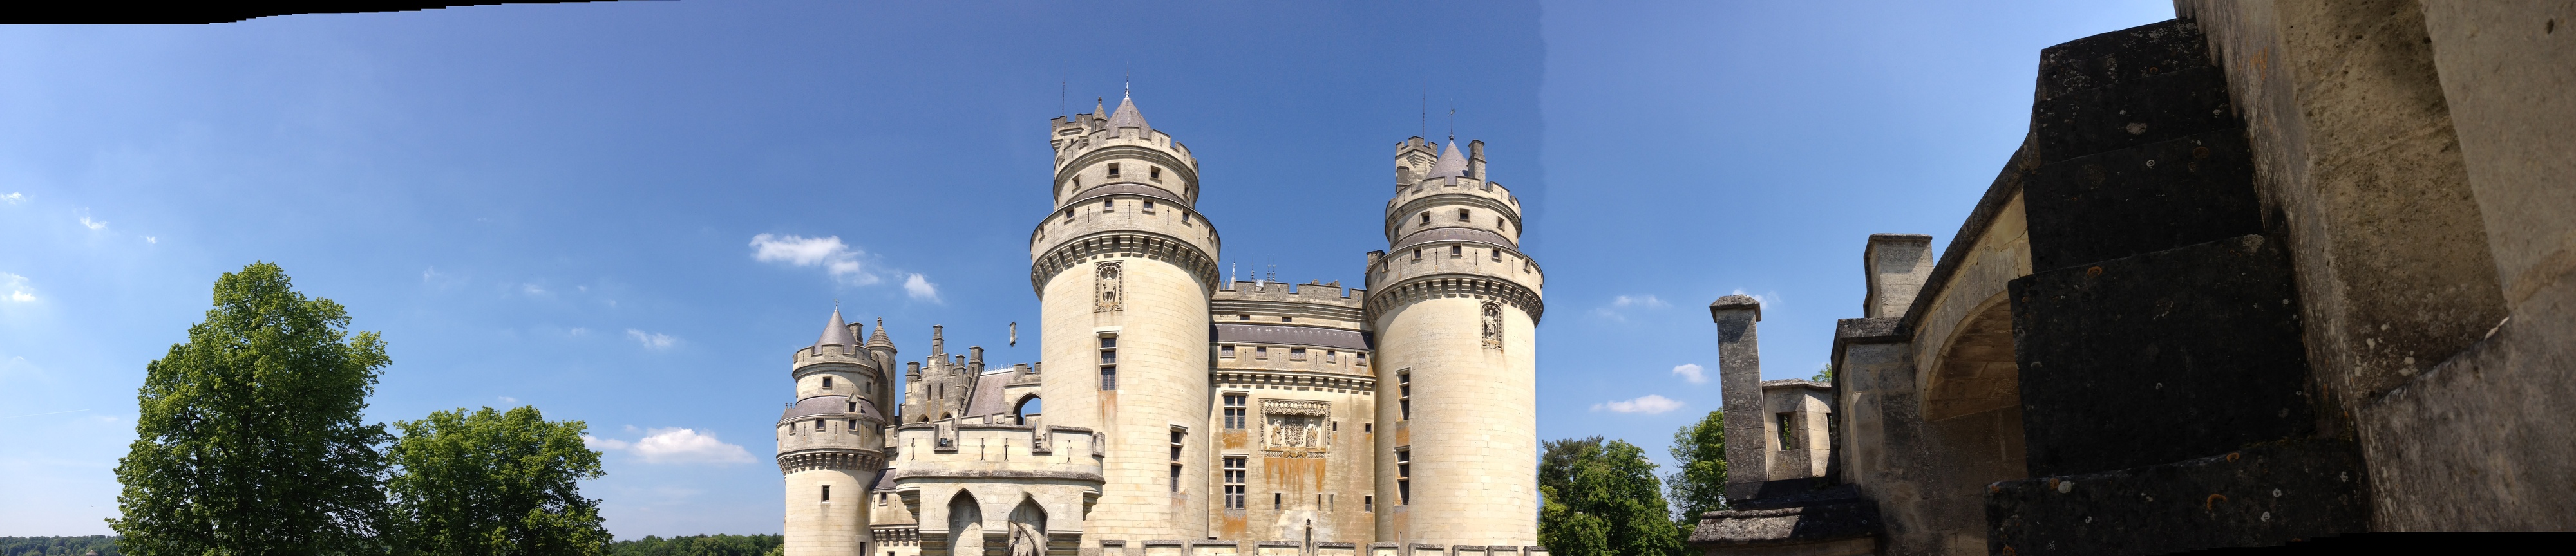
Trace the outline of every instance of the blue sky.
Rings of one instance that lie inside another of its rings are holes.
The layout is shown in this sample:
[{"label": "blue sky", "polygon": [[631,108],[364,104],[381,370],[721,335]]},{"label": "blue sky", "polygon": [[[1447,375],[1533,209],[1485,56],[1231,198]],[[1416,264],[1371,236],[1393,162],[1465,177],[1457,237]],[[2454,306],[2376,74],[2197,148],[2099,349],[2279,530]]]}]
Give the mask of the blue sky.
[{"label": "blue sky", "polygon": [[393,354],[368,416],[386,422],[458,407],[536,405],[551,418],[586,420],[607,453],[608,477],[587,484],[618,536],[778,532],[781,505],[768,428],[790,393],[786,355],[818,334],[835,298],[858,318],[883,318],[908,359],[924,355],[929,325],[946,324],[953,345],[984,345],[996,363],[1031,361],[1036,345],[1004,346],[1007,322],[1035,322],[1024,240],[1048,209],[1045,119],[1116,97],[1125,74],[1152,124],[1189,144],[1202,161],[1204,210],[1226,235],[1225,260],[1290,279],[1357,282],[1363,252],[1384,247],[1379,229],[1393,144],[1423,131],[1488,141],[1492,175],[1525,201],[1528,251],[1548,269],[1547,313],[1539,328],[1542,437],[1623,437],[1660,458],[1672,431],[1719,404],[1709,300],[1737,291],[1763,297],[1766,378],[1805,378],[1826,361],[1833,319],[1858,315],[1860,245],[1873,232],[1933,233],[1942,245],[2024,133],[2039,48],[2172,17],[2167,1],[1930,4],[1901,2],[897,3],[704,1],[485,7],[388,14],[288,16],[213,26],[0,28],[0,535],[102,534],[115,511],[113,467],[130,441],[142,369],[202,318],[213,278],[259,259],[281,263],[304,292],[348,305],[356,329],[383,332]]}]

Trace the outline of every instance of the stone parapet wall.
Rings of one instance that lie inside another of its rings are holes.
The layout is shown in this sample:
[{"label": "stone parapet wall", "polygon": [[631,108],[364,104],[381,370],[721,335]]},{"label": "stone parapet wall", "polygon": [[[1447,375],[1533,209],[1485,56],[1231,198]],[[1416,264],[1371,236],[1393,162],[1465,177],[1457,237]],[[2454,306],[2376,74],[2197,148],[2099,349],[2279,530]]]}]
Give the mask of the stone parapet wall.
[{"label": "stone parapet wall", "polygon": [[1290,541],[1217,540],[1157,540],[1135,541],[1106,539],[1081,547],[1080,556],[1550,556],[1549,548],[1537,546],[1509,545],[1450,545],[1383,543],[1370,544]]}]

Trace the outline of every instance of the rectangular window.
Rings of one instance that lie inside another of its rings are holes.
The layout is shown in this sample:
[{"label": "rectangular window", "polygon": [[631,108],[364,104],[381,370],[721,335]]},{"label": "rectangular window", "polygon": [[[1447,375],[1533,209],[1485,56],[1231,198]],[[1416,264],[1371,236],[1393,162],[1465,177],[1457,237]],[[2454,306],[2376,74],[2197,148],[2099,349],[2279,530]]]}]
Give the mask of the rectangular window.
[{"label": "rectangular window", "polygon": [[1471,221],[1471,210],[1467,209],[1460,209],[1458,212],[1458,221],[1465,222]]},{"label": "rectangular window", "polygon": [[1367,366],[1368,362],[1368,354],[1364,353],[1355,353],[1355,364],[1359,366]]},{"label": "rectangular window", "polygon": [[1284,494],[1282,493],[1274,492],[1274,510],[1284,509]]},{"label": "rectangular window", "polygon": [[1338,353],[1334,350],[1327,350],[1324,360],[1327,363],[1334,363],[1338,362]]},{"label": "rectangular window", "polygon": [[1225,358],[1234,358],[1236,354],[1235,346],[1229,345],[1220,347],[1220,357]]},{"label": "rectangular window", "polygon": [[1452,258],[1461,258],[1463,255],[1463,246],[1452,245]]},{"label": "rectangular window", "polygon": [[1294,322],[1292,317],[1286,316],[1281,317],[1281,322],[1285,323]]},{"label": "rectangular window", "polygon": [[1430,224],[1431,218],[1427,212],[1424,212],[1419,215],[1421,224]]},{"label": "rectangular window", "polygon": [[1794,413],[1780,413],[1776,415],[1780,450],[1784,451],[1802,448],[1796,444],[1797,432],[1793,425],[1795,421]]},{"label": "rectangular window", "polygon": [[1142,201],[1142,211],[1149,214],[1153,212],[1155,207],[1154,202],[1150,200]]},{"label": "rectangular window", "polygon": [[1116,357],[1117,337],[1113,334],[1099,336],[1099,351],[1100,389],[1105,390],[1116,390]]},{"label": "rectangular window", "polygon": [[831,491],[831,485],[821,485],[821,501],[826,502],[830,501]]},{"label": "rectangular window", "polygon": [[1307,352],[1305,348],[1291,348],[1290,350],[1289,359],[1293,361],[1305,361],[1307,358]]},{"label": "rectangular window", "polygon": [[834,381],[832,377],[822,377],[822,388],[828,389],[833,388]]},{"label": "rectangular window", "polygon": [[822,420],[816,420],[814,423],[816,432],[821,432],[826,430],[826,421]]},{"label": "rectangular window", "polygon": [[1409,475],[1410,465],[1409,450],[1396,450],[1397,467],[1398,505],[1409,504]]},{"label": "rectangular window", "polygon": [[1262,360],[1268,360],[1268,355],[1266,346],[1255,346],[1255,359]]},{"label": "rectangular window", "polygon": [[1102,212],[1114,212],[1114,200],[1110,199],[1103,199],[1102,206]]},{"label": "rectangular window", "polygon": [[1149,167],[1149,179],[1160,182],[1161,170],[1159,167]]},{"label": "rectangular window", "polygon": [[1373,495],[1363,495],[1363,509],[1364,513],[1374,513],[1374,499]]},{"label": "rectangular window", "polygon": [[1238,314],[1238,320],[1243,321],[1248,321],[1252,320],[1252,316],[1247,314]]},{"label": "rectangular window", "polygon": [[857,434],[859,428],[857,420],[848,420],[846,424],[846,432],[853,434]]},{"label": "rectangular window", "polygon": [[1414,261],[1418,261],[1422,259],[1422,250],[1418,248],[1412,250],[1412,258]]},{"label": "rectangular window", "polygon": [[1224,399],[1224,409],[1225,429],[1246,429],[1248,413],[1247,401],[1248,395],[1242,394],[1225,394]]},{"label": "rectangular window", "polygon": [[1170,467],[1170,491],[1174,493],[1178,493],[1182,492],[1181,485],[1183,473],[1183,466],[1179,464],[1172,464]]},{"label": "rectangular window", "polygon": [[1225,507],[1229,509],[1245,509],[1245,493],[1246,465],[1247,457],[1226,457],[1223,462],[1224,470]]},{"label": "rectangular window", "polygon": [[1106,171],[1108,176],[1112,177],[1116,177],[1120,175],[1120,163],[1111,163],[1107,165]]},{"label": "rectangular window", "polygon": [[1186,433],[1179,430],[1175,430],[1170,433],[1170,443],[1171,459],[1177,461],[1182,459],[1183,448]]},{"label": "rectangular window", "polygon": [[1399,402],[1399,419],[1410,419],[1410,374],[1407,372],[1398,374]]},{"label": "rectangular window", "polygon": [[876,505],[880,507],[884,507],[886,505],[888,496],[887,494],[880,494],[876,501]]},{"label": "rectangular window", "polygon": [[1490,255],[1489,259],[1493,262],[1499,262],[1502,260],[1500,255],[1501,251],[1498,249],[1492,249],[1488,251]]},{"label": "rectangular window", "polygon": [[1363,433],[1373,433],[1373,423],[1363,423]]}]

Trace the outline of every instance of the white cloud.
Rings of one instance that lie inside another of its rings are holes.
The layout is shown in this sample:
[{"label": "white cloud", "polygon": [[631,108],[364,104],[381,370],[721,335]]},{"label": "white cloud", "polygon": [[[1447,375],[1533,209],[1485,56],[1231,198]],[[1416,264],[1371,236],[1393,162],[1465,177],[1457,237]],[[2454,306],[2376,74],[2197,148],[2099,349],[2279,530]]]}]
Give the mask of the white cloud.
[{"label": "white cloud", "polygon": [[522,289],[523,293],[530,296],[541,296],[550,293],[539,285],[532,284],[523,284]]},{"label": "white cloud", "polygon": [[83,216],[79,218],[79,222],[90,230],[103,230],[108,226],[108,222],[102,221],[97,221],[87,216]]},{"label": "white cloud", "polygon": [[1636,307],[1657,308],[1667,306],[1666,302],[1653,295],[1633,296],[1621,295],[1615,297],[1612,306],[1622,308],[1636,306]]},{"label": "white cloud", "polygon": [[1765,309],[1775,309],[1778,304],[1784,300],[1777,291],[1764,294],[1752,294],[1743,289],[1739,288],[1732,291],[1733,295],[1744,295],[1752,297],[1763,305]]},{"label": "white cloud", "polygon": [[144,240],[148,243],[153,244],[157,244],[157,236],[144,236]]},{"label": "white cloud", "polygon": [[34,289],[29,285],[26,277],[10,273],[0,272],[0,293],[0,301],[13,302],[32,302],[37,299],[34,293]]},{"label": "white cloud", "polygon": [[1633,413],[1658,414],[1681,408],[1685,403],[1656,395],[1649,395],[1633,399],[1614,401],[1593,405],[1592,410],[1596,412],[1606,410],[1617,413]]},{"label": "white cloud", "polygon": [[916,299],[926,299],[936,302],[939,298],[936,285],[926,280],[922,274],[912,273],[907,276],[903,286],[909,296]]},{"label": "white cloud", "polygon": [[498,399],[505,404],[514,404],[519,402],[519,400],[513,397],[505,396],[499,396]]},{"label": "white cloud", "polygon": [[867,271],[862,261],[865,253],[851,248],[836,236],[810,238],[794,235],[779,236],[765,233],[755,236],[749,244],[755,248],[754,260],[765,262],[781,262],[800,267],[821,266],[833,277],[854,285],[870,285],[880,282],[880,277]]},{"label": "white cloud", "polygon": [[605,451],[627,451],[640,457],[647,463],[747,463],[755,460],[742,446],[722,442],[712,433],[685,428],[653,428],[641,439],[632,442],[584,435],[584,441],[589,447]]},{"label": "white cloud", "polygon": [[1702,366],[1694,363],[1687,363],[1673,367],[1671,374],[1683,377],[1687,381],[1694,384],[1704,384],[1708,380]]},{"label": "white cloud", "polygon": [[24,201],[28,198],[19,192],[13,192],[6,195],[0,195],[0,202],[4,202],[8,204],[16,204]]},{"label": "white cloud", "polygon": [[655,350],[662,350],[667,349],[679,342],[679,338],[659,333],[651,333],[635,329],[627,329],[627,334],[648,349]]},{"label": "white cloud", "polygon": [[583,327],[576,327],[568,330],[569,335],[578,337],[581,336],[587,336],[590,332],[589,330]]}]

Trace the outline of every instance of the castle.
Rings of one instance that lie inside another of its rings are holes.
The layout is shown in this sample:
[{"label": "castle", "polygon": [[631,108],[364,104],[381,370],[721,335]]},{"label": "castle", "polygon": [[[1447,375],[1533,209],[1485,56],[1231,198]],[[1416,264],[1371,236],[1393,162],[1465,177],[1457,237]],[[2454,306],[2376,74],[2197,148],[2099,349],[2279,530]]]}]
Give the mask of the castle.
[{"label": "castle", "polygon": [[1217,225],[1194,208],[1201,193],[1197,159],[1182,143],[1148,123],[1129,97],[1118,107],[1052,120],[1054,208],[1030,233],[1030,281],[1042,304],[1042,363],[987,366],[980,346],[952,354],[934,326],[926,359],[904,362],[898,391],[897,350],[884,329],[846,322],[836,308],[820,339],[792,357],[796,396],[776,425],[777,461],[784,476],[787,555],[1357,556],[1456,552],[1458,556],[1544,555],[1536,543],[1535,325],[1542,313],[1540,268],[1517,248],[1523,228],[1518,198],[1488,178],[1482,142],[1436,144],[1415,136],[1395,146],[1395,187],[1384,211],[1388,250],[1367,253],[1364,288],[1220,279]]}]

